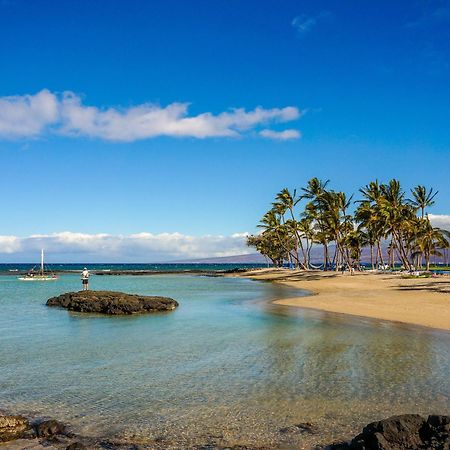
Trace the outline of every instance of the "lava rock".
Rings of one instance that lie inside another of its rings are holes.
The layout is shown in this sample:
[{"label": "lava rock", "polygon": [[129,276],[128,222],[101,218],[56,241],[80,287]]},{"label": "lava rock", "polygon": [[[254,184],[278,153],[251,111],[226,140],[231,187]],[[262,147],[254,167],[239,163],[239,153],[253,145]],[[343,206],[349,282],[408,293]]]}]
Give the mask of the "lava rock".
[{"label": "lava rock", "polygon": [[0,442],[5,442],[17,439],[24,437],[31,428],[29,422],[25,417],[17,415],[0,415]]},{"label": "lava rock", "polygon": [[148,296],[109,291],[89,291],[70,292],[51,298],[46,302],[47,306],[58,306],[72,311],[113,315],[125,315],[174,310],[178,306],[178,302],[168,297]]},{"label": "lava rock", "polygon": [[417,414],[406,414],[404,415],[394,416],[383,420],[371,423],[364,427],[362,433],[358,435],[349,443],[339,443],[328,447],[333,450],[416,450],[427,449],[446,450],[450,449],[450,416],[429,415],[427,419]]},{"label": "lava rock", "polygon": [[65,425],[55,420],[46,420],[35,425],[35,429],[37,437],[51,437],[57,435],[65,434],[66,430]]},{"label": "lava rock", "polygon": [[227,274],[240,273],[244,273],[248,271],[248,269],[246,268],[235,267],[235,268],[228,269],[223,271],[223,273]]}]

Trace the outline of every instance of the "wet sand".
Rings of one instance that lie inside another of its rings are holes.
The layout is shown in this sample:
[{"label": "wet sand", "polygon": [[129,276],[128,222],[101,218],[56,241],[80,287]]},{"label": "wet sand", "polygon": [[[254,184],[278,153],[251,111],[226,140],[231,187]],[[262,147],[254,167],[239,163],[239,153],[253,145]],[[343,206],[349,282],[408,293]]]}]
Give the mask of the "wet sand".
[{"label": "wet sand", "polygon": [[330,312],[410,324],[450,331],[450,276],[444,276],[433,278],[403,278],[401,274],[363,272],[352,275],[333,272],[309,271],[282,269],[258,269],[235,275],[260,280],[267,280],[312,292],[310,296],[276,300],[275,304],[313,309]]}]

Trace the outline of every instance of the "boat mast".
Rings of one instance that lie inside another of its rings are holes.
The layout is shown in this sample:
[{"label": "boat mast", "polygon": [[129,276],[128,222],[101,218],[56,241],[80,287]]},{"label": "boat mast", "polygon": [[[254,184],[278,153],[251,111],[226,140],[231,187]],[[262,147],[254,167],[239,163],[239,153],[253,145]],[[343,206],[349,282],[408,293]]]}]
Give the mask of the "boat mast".
[{"label": "boat mast", "polygon": [[41,249],[41,275],[45,274],[44,273],[44,249]]}]

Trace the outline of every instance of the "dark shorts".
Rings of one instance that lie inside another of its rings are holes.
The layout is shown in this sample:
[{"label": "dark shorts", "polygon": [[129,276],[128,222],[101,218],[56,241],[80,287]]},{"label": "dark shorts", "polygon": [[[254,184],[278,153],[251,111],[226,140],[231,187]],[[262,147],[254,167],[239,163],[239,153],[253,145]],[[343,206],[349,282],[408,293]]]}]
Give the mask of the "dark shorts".
[{"label": "dark shorts", "polygon": [[83,279],[82,282],[83,285],[87,285],[89,281],[88,279]]}]

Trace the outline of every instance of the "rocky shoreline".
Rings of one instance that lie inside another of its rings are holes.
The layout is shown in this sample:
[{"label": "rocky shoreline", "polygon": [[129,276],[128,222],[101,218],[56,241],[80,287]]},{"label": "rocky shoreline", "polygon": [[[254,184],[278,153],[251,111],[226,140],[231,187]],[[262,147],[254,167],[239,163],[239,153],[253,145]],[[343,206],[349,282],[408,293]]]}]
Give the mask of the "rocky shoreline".
[{"label": "rocky shoreline", "polygon": [[87,313],[97,313],[109,315],[127,315],[171,311],[179,306],[178,302],[173,299],[168,297],[152,296],[147,296],[110,291],[100,291],[86,290],[88,291],[70,292],[48,299],[46,305],[52,307],[60,307],[71,311]]},{"label": "rocky shoreline", "polygon": [[[0,413],[0,447],[17,450],[25,448],[29,449],[66,450],[95,450],[99,449],[116,450],[138,450],[151,449],[158,450],[180,448],[195,450],[268,450],[268,447],[258,447],[242,445],[223,446],[210,443],[200,444],[187,447],[176,443],[159,440],[143,444],[142,443],[116,442],[105,439],[79,436],[70,432],[66,425],[53,419],[40,419],[32,420],[20,415],[8,415]],[[363,428],[362,432],[353,438],[346,441],[334,443],[316,448],[318,450],[448,450],[450,446],[450,416],[432,415],[425,417],[415,414],[405,414],[370,423]],[[315,434],[319,432],[312,423],[302,423],[282,428],[278,431],[282,434]]]},{"label": "rocky shoreline", "polygon": [[450,416],[436,415],[431,415],[426,418],[417,414],[409,414],[405,415],[395,416],[379,421],[373,422],[364,427],[361,433],[356,436],[349,442],[338,443],[328,446],[330,450],[403,450],[427,449],[446,450],[450,449]]}]

